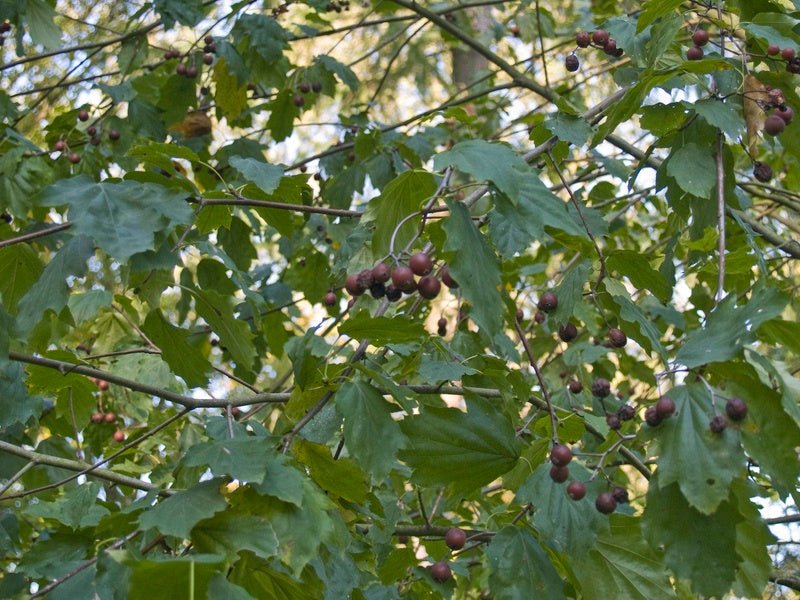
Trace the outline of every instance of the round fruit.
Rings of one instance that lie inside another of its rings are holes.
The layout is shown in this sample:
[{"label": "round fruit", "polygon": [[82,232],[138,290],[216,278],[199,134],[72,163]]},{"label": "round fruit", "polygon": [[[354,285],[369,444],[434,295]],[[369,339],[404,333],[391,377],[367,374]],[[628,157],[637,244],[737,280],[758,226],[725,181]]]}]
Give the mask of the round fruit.
[{"label": "round fruit", "polygon": [[408,266],[402,265],[398,265],[391,270],[391,280],[398,289],[404,292],[412,292],[416,288],[416,284],[414,280],[414,273]]},{"label": "round fruit", "polygon": [[445,326],[440,326],[437,328],[437,332],[440,337],[443,337],[447,335],[447,327]]},{"label": "round fruit", "polygon": [[205,53],[203,56],[203,63],[207,65],[211,65],[213,62],[214,58],[213,54],[209,53]]},{"label": "round fruit", "polygon": [[104,421],[108,423],[111,423],[115,421],[117,417],[116,417],[115,413],[111,412],[107,412],[104,416]]},{"label": "round fruit", "polygon": [[620,348],[624,347],[627,343],[627,336],[621,329],[617,328],[610,328],[607,335],[609,341],[612,346],[616,348]]},{"label": "round fruit", "polygon": [[86,130],[87,135],[91,137],[91,136],[95,136],[97,132],[97,130],[96,126],[92,125],[93,126],[89,126]]},{"label": "round fruit", "polygon": [[781,51],[780,47],[776,44],[769,44],[766,51],[768,55],[773,56],[778,55]]},{"label": "round fruit", "polygon": [[591,38],[593,42],[597,45],[601,47],[605,45],[609,38],[608,32],[602,29],[596,29],[592,34]]},{"label": "round fruit", "polygon": [[88,111],[84,110],[80,110],[78,113],[78,120],[83,121],[83,122],[88,121],[89,117],[89,115]]},{"label": "round fruit", "polygon": [[579,481],[573,481],[568,484],[566,490],[567,494],[571,499],[576,501],[581,499],[585,496],[586,492],[586,488],[585,484]]},{"label": "round fruit", "polygon": [[550,470],[550,476],[553,481],[557,483],[562,483],[569,478],[569,468],[566,466],[559,466],[553,465]]},{"label": "round fruit", "polygon": [[709,429],[714,433],[718,434],[723,432],[727,426],[727,422],[726,418],[722,415],[716,415],[710,420],[709,425]]},{"label": "round fruit", "polygon": [[565,342],[569,342],[573,340],[578,336],[578,332],[576,326],[572,323],[569,322],[559,327],[558,334],[560,339]]},{"label": "round fruit", "polygon": [[676,409],[674,401],[670,398],[666,396],[661,396],[658,400],[655,405],[656,415],[662,420],[669,417],[673,415]]},{"label": "round fruit", "polygon": [[447,319],[444,317],[442,317],[438,320],[437,325],[439,328],[446,327],[448,323]]},{"label": "round fruit", "polygon": [[354,296],[358,296],[364,293],[365,289],[360,286],[358,280],[358,275],[352,274],[347,276],[345,284],[345,288],[350,295]]},{"label": "round fruit", "polygon": [[74,152],[73,152],[68,155],[68,160],[73,164],[77,164],[80,162],[81,158],[79,154]]},{"label": "round fruit", "polygon": [[92,136],[94,137],[90,138],[89,143],[94,146],[96,146],[100,145],[102,140],[99,136]]},{"label": "round fruit", "polygon": [[388,266],[384,263],[378,263],[372,270],[372,276],[374,281],[379,283],[383,283],[387,282],[390,278],[390,272]]},{"label": "round fruit", "polygon": [[787,62],[786,68],[787,72],[794,74],[800,74],[800,60],[796,59]]},{"label": "round fruit", "polygon": [[709,35],[708,31],[701,29],[697,29],[692,36],[692,40],[696,46],[703,46],[707,44],[709,40]]},{"label": "round fruit", "polygon": [[693,61],[695,60],[699,60],[703,58],[704,54],[703,50],[698,46],[691,46],[687,51],[687,60]]},{"label": "round fruit", "polygon": [[189,78],[194,78],[198,75],[198,71],[196,67],[192,65],[193,66],[188,66],[186,69],[186,77]]},{"label": "round fruit", "polygon": [[520,322],[523,321],[524,317],[524,313],[522,309],[518,308],[515,312],[515,317],[516,321]]},{"label": "round fruit", "polygon": [[576,394],[580,393],[583,389],[582,383],[578,380],[573,380],[568,383],[568,388],[571,393]]},{"label": "round fruit", "polygon": [[604,398],[609,395],[611,390],[610,383],[607,379],[603,378],[597,378],[592,382],[591,387],[592,394],[600,398]]},{"label": "round fruit", "polygon": [[101,412],[96,412],[91,415],[91,422],[95,423],[99,423],[103,422],[104,418],[104,414]]},{"label": "round fruit", "polygon": [[728,400],[725,407],[726,413],[731,420],[736,421],[741,421],[746,417],[748,410],[745,401],[737,397],[733,397]]},{"label": "round fruit", "polygon": [[121,135],[119,131],[115,129],[111,129],[108,134],[110,140],[115,141],[120,139]]},{"label": "round fruit", "polygon": [[433,262],[427,254],[421,252],[412,255],[409,261],[409,266],[414,274],[421,276],[430,274],[433,269]]},{"label": "round fruit", "polygon": [[610,38],[603,47],[603,51],[607,54],[611,56],[615,56],[618,50],[616,40]]},{"label": "round fruit", "polygon": [[629,500],[628,491],[624,487],[618,486],[612,487],[611,493],[614,498],[618,504],[626,504]]},{"label": "round fruit", "polygon": [[53,148],[55,151],[62,152],[66,149],[66,142],[63,140],[57,140],[55,143]]},{"label": "round fruit", "polygon": [[753,168],[753,174],[754,178],[761,182],[767,183],[772,179],[773,175],[773,171],[771,167],[767,164],[759,161],[755,161]]},{"label": "round fruit", "polygon": [[114,442],[115,441],[120,443],[125,440],[125,435],[123,431],[119,430],[117,430],[113,435]]},{"label": "round fruit", "polygon": [[306,94],[311,90],[311,87],[309,83],[304,81],[299,84],[298,88],[301,93]]},{"label": "round fruit", "polygon": [[573,457],[570,449],[568,446],[561,444],[555,444],[551,450],[550,459],[552,463],[557,466],[565,466],[569,464]]},{"label": "round fruit", "polygon": [[793,120],[794,115],[794,111],[791,107],[786,105],[783,105],[776,108],[773,112],[773,114],[778,116],[784,120],[787,125]]},{"label": "round fruit", "polygon": [[452,574],[451,570],[447,563],[443,561],[436,561],[431,567],[431,575],[435,581],[442,583],[450,579]]},{"label": "round fruit", "polygon": [[0,33],[7,33],[11,30],[11,26],[10,22],[6,21],[0,23]]},{"label": "round fruit", "polygon": [[661,424],[662,418],[658,416],[655,406],[649,406],[645,411],[644,417],[646,422],[650,427],[655,427]]},{"label": "round fruit", "polygon": [[453,289],[459,287],[459,284],[454,280],[450,274],[447,266],[444,266],[440,273],[441,281],[449,288]]},{"label": "round fruit", "polygon": [[402,291],[393,284],[389,284],[391,285],[386,286],[386,296],[389,301],[393,302],[398,300],[402,297]]},{"label": "round fruit", "polygon": [[633,406],[627,404],[622,406],[618,409],[617,413],[620,419],[624,421],[632,420],[635,416],[635,410]]},{"label": "round fruit", "polygon": [[363,289],[368,289],[372,286],[374,282],[374,278],[371,269],[364,269],[357,274],[357,279],[359,287]]},{"label": "round fruit", "polygon": [[178,75],[185,76],[187,73],[187,67],[188,66],[183,63],[179,63],[176,67],[176,72]]},{"label": "round fruit", "polygon": [[543,323],[546,318],[545,313],[541,311],[537,311],[534,315],[534,323],[539,324]]},{"label": "round fruit", "polygon": [[575,54],[569,54],[565,59],[565,68],[570,72],[574,72],[578,70],[580,66],[580,62],[578,58]]},{"label": "round fruit", "polygon": [[316,81],[314,81],[311,86],[312,90],[314,93],[318,93],[322,90],[322,86],[320,82]]},{"label": "round fruit", "polygon": [[795,56],[795,50],[792,48],[783,48],[781,51],[781,55],[784,60],[788,61],[792,60]]},{"label": "round fruit", "polygon": [[305,103],[305,100],[303,96],[299,94],[295,94],[293,97],[293,104],[297,107],[303,107]]},{"label": "round fruit", "polygon": [[373,298],[378,299],[384,297],[386,294],[386,287],[384,283],[376,282],[371,285],[369,289],[371,294]]},{"label": "round fruit", "polygon": [[109,384],[107,381],[103,380],[97,380],[97,385],[100,391],[105,391],[109,389]]},{"label": "round fruit", "polygon": [[541,310],[547,313],[551,312],[557,308],[558,304],[558,299],[555,293],[549,291],[544,293],[543,293],[538,302],[537,307]]},{"label": "round fruit", "polygon": [[614,512],[618,503],[611,492],[604,492],[599,494],[595,502],[596,509],[603,514],[610,514]]},{"label": "round fruit", "polygon": [[468,535],[462,529],[453,527],[446,532],[445,538],[445,542],[448,547],[453,550],[458,550],[464,547]]},{"label": "round fruit", "polygon": [[588,47],[591,41],[591,37],[589,33],[584,31],[576,33],[576,43],[578,47],[584,48]]},{"label": "round fruit", "polygon": [[337,304],[337,297],[335,293],[330,291],[324,295],[323,301],[325,305],[331,307]]},{"label": "round fruit", "polygon": [[421,296],[426,299],[433,299],[438,295],[441,289],[441,284],[437,278],[427,275],[420,279],[417,285],[418,290]]},{"label": "round fruit", "polygon": [[767,117],[764,124],[764,132],[771,136],[776,136],[783,132],[786,126],[786,123],[783,118],[774,114]]},{"label": "round fruit", "polygon": [[608,427],[612,430],[616,430],[620,429],[621,425],[621,420],[619,416],[615,413],[611,413],[606,416],[606,420]]}]

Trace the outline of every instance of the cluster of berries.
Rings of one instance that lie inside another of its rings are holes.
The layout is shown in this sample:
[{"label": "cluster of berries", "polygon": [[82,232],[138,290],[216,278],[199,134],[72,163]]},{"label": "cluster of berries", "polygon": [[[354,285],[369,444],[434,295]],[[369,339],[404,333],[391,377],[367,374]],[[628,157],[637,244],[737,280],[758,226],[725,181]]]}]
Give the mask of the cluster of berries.
[{"label": "cluster of berries", "polygon": [[[623,53],[623,49],[617,47],[617,43],[605,29],[597,29],[591,33],[584,31],[576,33],[576,45],[580,48],[585,48],[592,46],[602,50],[608,55],[612,57],[620,57]],[[574,51],[565,58],[565,66],[568,71],[574,72],[579,69],[580,63],[578,58]]]},{"label": "cluster of berries", "polygon": [[767,55],[772,56],[780,56],[786,63],[786,71],[793,74],[800,74],[800,57],[797,56],[794,48],[781,48],[776,44],[769,44],[767,48]]},{"label": "cluster of berries", "polygon": [[[550,472],[551,479],[557,483],[564,483],[569,477],[569,470],[568,465],[573,457],[570,448],[562,444],[555,444],[551,451],[550,458],[552,465]],[[598,495],[595,501],[595,506],[598,511],[604,514],[614,513],[618,504],[628,502],[628,491],[622,487],[616,486],[609,492],[604,492]],[[566,492],[571,499],[577,501],[585,497],[587,489],[584,483],[574,479],[567,485]]]}]

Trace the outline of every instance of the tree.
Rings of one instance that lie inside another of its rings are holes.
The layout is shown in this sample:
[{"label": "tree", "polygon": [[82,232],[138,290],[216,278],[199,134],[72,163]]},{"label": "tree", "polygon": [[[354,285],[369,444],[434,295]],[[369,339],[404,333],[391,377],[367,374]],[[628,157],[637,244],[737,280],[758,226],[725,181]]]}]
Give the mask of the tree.
[{"label": "tree", "polygon": [[796,122],[800,3],[775,0],[419,3],[407,0],[352,4],[347,0],[274,3],[159,0],[151,3],[2,2],[0,258],[0,542],[5,561],[0,596],[68,598],[600,598],[753,597],[800,588],[797,538],[800,423],[800,325],[796,323],[800,141]]}]

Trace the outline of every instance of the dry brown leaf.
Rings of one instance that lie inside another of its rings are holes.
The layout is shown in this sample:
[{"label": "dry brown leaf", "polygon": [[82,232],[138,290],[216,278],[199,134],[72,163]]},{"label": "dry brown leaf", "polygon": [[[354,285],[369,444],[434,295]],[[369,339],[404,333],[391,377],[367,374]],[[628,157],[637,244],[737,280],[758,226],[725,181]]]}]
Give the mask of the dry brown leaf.
[{"label": "dry brown leaf", "polygon": [[212,129],[212,122],[208,115],[202,109],[188,112],[183,121],[170,127],[170,130],[178,132],[185,139],[199,137],[211,133]]},{"label": "dry brown leaf", "polygon": [[763,127],[765,113],[761,104],[770,102],[770,97],[765,87],[757,78],[749,74],[744,77],[744,95],[743,110],[747,129],[748,139],[748,150],[752,156],[756,156],[759,134]]}]

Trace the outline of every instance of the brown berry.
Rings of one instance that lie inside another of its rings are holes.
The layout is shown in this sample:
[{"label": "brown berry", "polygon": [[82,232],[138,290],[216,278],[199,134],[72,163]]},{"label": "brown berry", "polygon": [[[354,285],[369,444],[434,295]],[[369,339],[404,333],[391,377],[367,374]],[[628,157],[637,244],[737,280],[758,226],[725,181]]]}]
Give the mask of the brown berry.
[{"label": "brown berry", "polygon": [[123,442],[125,439],[125,434],[122,430],[117,430],[113,435],[114,442],[115,441],[119,443]]},{"label": "brown berry", "polygon": [[573,481],[568,484],[566,489],[567,495],[573,500],[577,501],[581,499],[585,496],[586,492],[586,487],[584,483],[579,481]]},{"label": "brown berry", "polygon": [[596,29],[592,34],[591,38],[593,43],[601,47],[605,45],[609,38],[609,33],[602,29]]},{"label": "brown berry", "polygon": [[213,54],[209,53],[205,53],[203,56],[203,63],[206,65],[210,65],[214,62],[214,58]]},{"label": "brown berry", "polygon": [[542,311],[546,313],[551,312],[557,308],[558,304],[558,299],[555,293],[548,291],[543,293],[538,302],[537,307]]},{"label": "brown berry", "polygon": [[709,35],[708,31],[701,29],[697,29],[692,35],[692,39],[693,43],[697,46],[703,46],[707,44],[709,40]]},{"label": "brown berry", "polygon": [[364,269],[357,274],[357,279],[359,287],[365,290],[368,289],[375,283],[374,278],[372,273],[372,269]]},{"label": "brown berry", "polygon": [[618,50],[616,40],[610,38],[603,47],[603,51],[607,54],[611,56],[615,56]]},{"label": "brown berry", "polygon": [[589,33],[585,31],[580,32],[576,33],[576,45],[581,48],[585,48],[588,47],[591,41],[591,37]]},{"label": "brown berry", "polygon": [[560,339],[565,342],[569,342],[577,338],[578,332],[576,327],[573,323],[569,322],[559,327],[558,334]]},{"label": "brown berry", "polygon": [[445,542],[448,547],[453,550],[458,550],[464,547],[468,535],[462,529],[453,527],[448,530],[445,535]]},{"label": "brown berry", "polygon": [[783,48],[781,51],[781,55],[784,60],[789,61],[790,61],[795,58],[795,53],[796,55],[795,49],[791,48],[786,47],[788,48]]},{"label": "brown berry", "polygon": [[96,412],[91,415],[91,422],[96,424],[99,423],[103,422],[104,418],[104,414],[101,412]]},{"label": "brown berry", "polygon": [[87,135],[91,137],[91,136],[95,136],[97,134],[97,130],[96,126],[92,125],[93,126],[89,126],[86,130]]},{"label": "brown berry", "polygon": [[566,466],[561,466],[553,465],[550,470],[549,474],[552,480],[557,483],[562,483],[569,478],[569,468]]},{"label": "brown berry", "polygon": [[104,416],[104,421],[107,423],[111,423],[115,421],[117,417],[115,413],[111,412],[107,412]]},{"label": "brown berry", "polygon": [[87,110],[80,110],[78,113],[78,120],[82,121],[83,122],[88,121],[89,117],[89,114]]},{"label": "brown berry", "polygon": [[737,397],[732,397],[727,402],[725,407],[728,418],[734,421],[741,421],[747,416],[748,408],[744,400]]},{"label": "brown berry", "polygon": [[698,46],[691,46],[687,51],[687,60],[693,61],[702,59],[704,55],[702,48]]},{"label": "brown berry", "polygon": [[614,413],[609,413],[611,414],[606,415],[606,421],[609,429],[614,430],[619,430],[621,426],[621,421],[618,415]]},{"label": "brown berry", "polygon": [[57,140],[54,145],[53,147],[54,151],[63,152],[66,148],[66,142],[63,140]]},{"label": "brown berry", "polygon": [[119,131],[115,129],[111,129],[108,134],[110,140],[115,141],[120,139],[121,135]]},{"label": "brown berry", "polygon": [[557,444],[552,447],[550,457],[551,463],[556,466],[567,466],[572,459],[572,452],[568,446],[561,444]]},{"label": "brown berry", "polygon": [[441,280],[447,287],[451,289],[458,288],[459,284],[454,280],[450,274],[447,266],[445,265],[441,270],[440,274]]},{"label": "brown berry", "polygon": [[441,289],[441,284],[437,278],[427,275],[420,279],[417,285],[418,290],[421,296],[426,299],[433,299],[438,295]]},{"label": "brown berry", "polygon": [[645,411],[644,416],[647,424],[652,427],[657,427],[662,422],[662,418],[657,414],[655,406],[649,406]]},{"label": "brown berry", "polygon": [[198,74],[198,72],[197,68],[193,65],[186,67],[186,72],[185,74],[187,78],[195,78]]},{"label": "brown berry", "polygon": [[773,56],[778,55],[781,51],[780,47],[776,44],[769,44],[766,51],[768,55]]},{"label": "brown berry", "polygon": [[325,305],[331,307],[336,305],[338,300],[336,294],[330,291],[324,295],[323,301]]},{"label": "brown berry", "polygon": [[293,104],[297,107],[303,107],[305,103],[305,100],[303,96],[299,94],[295,94],[293,97]]},{"label": "brown berry", "polygon": [[392,269],[390,274],[392,281],[397,288],[403,292],[410,293],[416,289],[416,284],[414,280],[414,273],[408,266],[402,265],[398,265]]},{"label": "brown berry", "polygon": [[628,503],[629,499],[628,491],[624,487],[616,486],[612,488],[611,493],[614,498],[618,504],[624,504]]},{"label": "brown berry", "polygon": [[600,398],[604,398],[609,395],[611,390],[610,383],[607,379],[603,378],[597,378],[592,382],[591,387],[592,394]]},{"label": "brown berry", "polygon": [[618,409],[617,413],[620,419],[624,421],[632,420],[635,416],[636,412],[633,406],[626,404]]},{"label": "brown berry", "polygon": [[389,284],[386,288],[386,297],[389,301],[394,302],[400,299],[402,295],[402,291],[393,284]]},{"label": "brown berry", "polygon": [[582,383],[578,380],[573,380],[568,383],[568,388],[571,393],[576,394],[582,392],[583,388]]},{"label": "brown berry", "polygon": [[794,110],[790,106],[786,105],[781,105],[774,109],[773,114],[782,118],[787,125],[790,124],[793,119],[794,115]]},{"label": "brown berry", "polygon": [[436,561],[430,568],[431,575],[434,580],[438,582],[442,583],[450,579],[452,575],[451,569],[446,562],[442,561]]},{"label": "brown berry", "polygon": [[565,68],[570,72],[574,72],[578,70],[580,66],[580,62],[578,58],[575,54],[568,54],[565,59]]},{"label": "brown berry", "polygon": [[73,152],[68,155],[68,159],[70,163],[74,164],[78,164],[80,162],[81,158],[79,154],[74,152]]},{"label": "brown berry", "polygon": [[345,284],[345,288],[350,295],[354,296],[358,296],[362,294],[366,291],[366,288],[361,287],[359,283],[357,274],[352,274],[347,276]]},{"label": "brown berry", "polygon": [[384,263],[379,263],[373,267],[372,272],[372,276],[374,281],[379,283],[383,283],[387,282],[390,278],[390,274],[389,267]]},{"label": "brown berry", "polygon": [[721,433],[725,430],[727,426],[727,422],[726,418],[722,415],[716,415],[710,420],[709,424],[709,428],[712,432],[717,434]]},{"label": "brown berry", "polygon": [[771,136],[776,136],[783,132],[786,126],[784,119],[779,116],[773,114],[767,117],[764,124],[764,132]]},{"label": "brown berry", "polygon": [[410,268],[414,274],[421,276],[430,274],[433,268],[433,263],[429,256],[425,253],[420,252],[412,255],[408,263]]},{"label": "brown berry", "polygon": [[609,492],[604,492],[599,494],[595,502],[596,509],[603,514],[610,514],[614,512],[617,506],[617,502],[613,495]]},{"label": "brown berry", "polygon": [[767,164],[759,161],[755,161],[753,167],[753,175],[755,179],[761,182],[766,183],[772,179],[773,175],[773,171],[771,167]]},{"label": "brown berry", "polygon": [[627,343],[627,337],[625,333],[620,329],[616,328],[611,328],[608,332],[608,338],[610,345],[616,348],[620,348],[624,347]]},{"label": "brown berry", "polygon": [[656,413],[659,418],[663,420],[671,416],[675,413],[676,407],[674,401],[670,398],[666,396],[661,396],[658,400],[655,405]]},{"label": "brown berry", "polygon": [[188,67],[187,66],[187,65],[183,63],[179,63],[176,67],[176,72],[177,74],[182,76],[186,76]]}]

